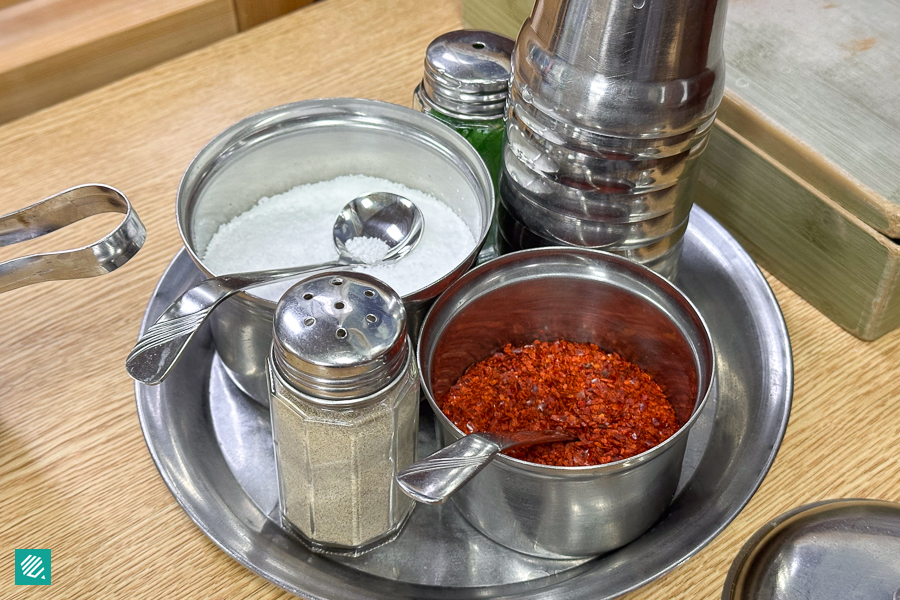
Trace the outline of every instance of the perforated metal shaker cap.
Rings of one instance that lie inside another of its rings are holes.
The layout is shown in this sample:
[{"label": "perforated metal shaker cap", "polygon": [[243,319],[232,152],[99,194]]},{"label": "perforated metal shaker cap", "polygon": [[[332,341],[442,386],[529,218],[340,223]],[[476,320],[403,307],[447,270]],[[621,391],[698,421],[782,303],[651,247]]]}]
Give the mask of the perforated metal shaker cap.
[{"label": "perforated metal shaker cap", "polygon": [[476,30],[459,30],[444,34],[433,40],[426,51],[423,81],[420,90],[420,98],[437,109],[455,116],[491,119],[503,116],[511,71],[511,56],[515,41],[494,33]]},{"label": "perforated metal shaker cap", "polygon": [[272,357],[280,375],[303,393],[320,398],[339,400],[364,397],[375,393],[395,379],[407,365],[408,347],[405,309],[400,298],[389,286],[377,279],[363,273],[331,272],[308,278],[291,287],[278,302],[275,313]]}]

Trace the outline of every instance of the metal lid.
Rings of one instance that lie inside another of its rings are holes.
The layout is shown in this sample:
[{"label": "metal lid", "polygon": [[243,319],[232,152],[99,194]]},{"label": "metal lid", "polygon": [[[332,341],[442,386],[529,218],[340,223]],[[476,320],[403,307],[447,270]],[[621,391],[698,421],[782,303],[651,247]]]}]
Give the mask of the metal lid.
[{"label": "metal lid", "polygon": [[399,296],[388,286],[374,277],[360,273],[332,272],[311,277],[296,284],[282,296],[275,310],[272,356],[279,373],[300,391],[319,398],[341,400],[349,398],[359,398],[375,393],[395,379],[403,369],[407,360],[406,312]]},{"label": "metal lid", "polygon": [[730,569],[722,596],[723,600],[759,600],[783,598],[814,598],[820,600],[843,600],[847,598],[900,599],[900,504],[877,500],[850,499],[825,501],[801,507],[783,514],[767,524],[751,537],[739,553]]},{"label": "metal lid", "polygon": [[424,76],[417,93],[426,104],[451,115],[466,119],[477,118],[492,119],[503,116],[511,71],[511,56],[514,45],[513,40],[491,32],[474,30],[459,30],[444,34],[432,41],[426,51]]}]

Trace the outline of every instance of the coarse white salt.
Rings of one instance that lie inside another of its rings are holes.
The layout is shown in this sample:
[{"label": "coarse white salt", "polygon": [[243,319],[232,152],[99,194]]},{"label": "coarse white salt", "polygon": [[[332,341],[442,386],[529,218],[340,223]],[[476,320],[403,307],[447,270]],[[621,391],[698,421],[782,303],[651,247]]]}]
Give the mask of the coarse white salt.
[{"label": "coarse white salt", "polygon": [[[385,179],[360,175],[347,175],[325,181],[297,186],[284,193],[260,199],[253,207],[219,227],[202,254],[204,265],[215,274],[222,274],[319,264],[339,259],[332,235],[335,219],[344,206],[354,198],[372,192],[390,192],[409,198],[420,210],[425,221],[420,241],[410,253],[395,263],[353,267],[352,270],[367,273],[382,280],[402,296],[426,287],[455,269],[475,248],[475,237],[464,221],[447,205],[431,195]],[[275,301],[301,277],[276,282],[247,290],[253,295]]]},{"label": "coarse white salt", "polygon": [[354,257],[368,264],[374,263],[382,259],[390,249],[387,243],[380,239],[368,236],[352,237],[345,244],[347,251]]}]

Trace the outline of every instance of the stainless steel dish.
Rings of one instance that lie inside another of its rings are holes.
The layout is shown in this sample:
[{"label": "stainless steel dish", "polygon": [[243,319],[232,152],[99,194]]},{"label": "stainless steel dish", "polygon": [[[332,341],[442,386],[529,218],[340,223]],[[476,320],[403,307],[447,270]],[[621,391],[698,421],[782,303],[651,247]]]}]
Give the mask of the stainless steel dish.
[{"label": "stainless steel dish", "polygon": [[900,503],[862,499],[839,499],[819,502],[788,511],[763,526],[748,540],[735,559],[727,577],[722,596],[722,600],[773,600],[785,598],[802,598],[812,600],[845,600],[850,598],[892,600],[900,599]]},{"label": "stainless steel dish", "polygon": [[383,262],[397,261],[410,252],[420,239],[423,229],[423,217],[419,209],[407,199],[392,193],[374,192],[356,198],[348,203],[340,213],[333,228],[333,239],[340,258],[329,263],[247,273],[232,273],[204,280],[176,300],[138,341],[126,359],[126,369],[135,380],[150,384],[157,384],[165,378],[180,356],[184,349],[212,311],[223,301],[237,293],[284,278],[303,276],[331,268],[348,268],[355,264],[367,264],[367,261],[353,256],[345,244],[354,238],[373,237],[382,240],[389,249],[379,260]]},{"label": "stainless steel dish", "polygon": [[[690,297],[710,327],[717,353],[717,390],[690,434],[676,498],[653,528],[628,545],[587,562],[539,559],[508,550],[484,537],[465,522],[452,504],[417,507],[399,539],[358,559],[330,559],[313,555],[277,526],[277,490],[268,411],[239,392],[223,370],[213,348],[209,330],[205,327],[167,380],[158,386],[136,385],[137,410],[149,451],[170,491],[197,527],[234,559],[270,581],[301,597],[336,600],[471,599],[494,597],[524,599],[607,600],[632,591],[682,564],[717,536],[743,508],[765,476],[780,445],[789,414],[793,382],[789,340],[779,308],[762,274],[733,238],[697,206],[684,239],[684,251],[676,284]],[[181,252],[162,277],[144,318],[144,330],[183,290],[203,276],[186,254]],[[423,407],[419,448],[426,453],[436,448],[431,410]]]},{"label": "stainless steel dish", "polygon": [[714,347],[705,323],[687,298],[665,278],[627,259],[595,250],[568,248],[541,248],[504,255],[467,273],[447,289],[430,310],[421,330],[417,352],[424,393],[437,418],[447,445],[465,435],[441,412],[439,401],[470,365],[493,354],[507,344],[521,346],[537,339],[595,343],[603,350],[614,352],[648,372],[665,392],[682,427],[658,446],[627,459],[590,467],[559,467],[530,463],[501,454],[450,499],[471,524],[488,537],[519,552],[549,558],[570,558],[594,556],[627,544],[648,529],[664,512],[676,490],[688,436],[711,392],[715,371]]},{"label": "stainless steel dish", "polygon": [[[331,179],[340,175],[359,174],[385,178],[428,193],[449,205],[465,221],[476,239],[476,245],[462,262],[431,285],[406,295],[403,299],[409,317],[411,333],[415,334],[431,301],[473,264],[493,218],[494,197],[490,175],[476,151],[458,134],[442,122],[407,108],[371,100],[351,99],[327,99],[300,102],[266,110],[241,121],[218,135],[193,159],[179,186],[176,204],[178,226],[189,255],[207,276],[223,275],[209,271],[201,258],[209,241],[219,226],[250,208],[258,199],[287,191],[297,185]],[[228,299],[210,316],[216,349],[239,387],[259,402],[267,403],[264,363],[271,343],[274,302],[246,292]]]}]

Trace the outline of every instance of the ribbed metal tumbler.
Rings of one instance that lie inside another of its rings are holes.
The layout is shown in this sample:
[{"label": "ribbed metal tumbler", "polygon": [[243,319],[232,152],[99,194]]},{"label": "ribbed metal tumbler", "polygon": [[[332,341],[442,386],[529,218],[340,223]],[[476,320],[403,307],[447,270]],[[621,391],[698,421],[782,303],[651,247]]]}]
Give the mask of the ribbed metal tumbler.
[{"label": "ribbed metal tumbler", "polygon": [[499,213],[501,250],[508,251],[547,245],[569,245],[603,249],[635,260],[670,278],[675,274],[689,214],[698,159],[704,149],[725,86],[722,42],[726,5],[725,0],[538,0],[517,39],[513,59]]}]

